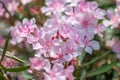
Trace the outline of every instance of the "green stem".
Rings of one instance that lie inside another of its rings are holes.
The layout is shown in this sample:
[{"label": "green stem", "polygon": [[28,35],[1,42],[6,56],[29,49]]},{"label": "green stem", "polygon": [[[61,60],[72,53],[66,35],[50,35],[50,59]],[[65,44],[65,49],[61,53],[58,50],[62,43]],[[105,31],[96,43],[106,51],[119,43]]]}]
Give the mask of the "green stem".
[{"label": "green stem", "polygon": [[[13,59],[18,61],[22,63],[25,63],[25,61],[21,60],[21,59],[11,54],[11,52],[7,51],[6,52],[5,56],[6,56]],[[3,52],[3,49],[0,48],[0,51]]]},{"label": "green stem", "polygon": [[80,67],[84,67],[89,65],[93,63],[106,56],[111,52],[111,50],[105,53],[100,56],[98,56],[94,59],[87,63]]}]

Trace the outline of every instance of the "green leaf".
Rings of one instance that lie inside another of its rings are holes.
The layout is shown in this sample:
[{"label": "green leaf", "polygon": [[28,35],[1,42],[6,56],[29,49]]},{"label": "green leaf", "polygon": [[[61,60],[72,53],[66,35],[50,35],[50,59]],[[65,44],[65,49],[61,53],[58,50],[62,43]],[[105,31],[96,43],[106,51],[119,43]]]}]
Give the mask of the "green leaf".
[{"label": "green leaf", "polygon": [[0,63],[0,68],[1,70],[5,70],[6,68],[1,64]]},{"label": "green leaf", "polygon": [[109,51],[105,53],[104,53],[100,56],[95,57],[94,59],[87,63],[83,65],[83,67],[87,66],[93,63],[106,56],[111,52],[111,50]]},{"label": "green leaf", "polygon": [[87,76],[89,77],[98,75],[104,73],[113,68],[113,66],[114,66],[118,63],[110,63],[112,64],[108,64],[104,66],[98,67],[100,68],[95,69],[89,73],[88,74]]},{"label": "green leaf", "polygon": [[4,80],[2,79],[4,78],[1,72],[0,74],[0,80]]},{"label": "green leaf", "polygon": [[87,70],[85,69],[83,69],[81,74],[78,80],[83,80],[84,76],[87,74]]},{"label": "green leaf", "polygon": [[30,66],[21,66],[23,67],[13,68],[6,68],[5,71],[10,72],[19,72],[24,71],[28,69],[29,69]]},{"label": "green leaf", "polygon": [[10,33],[9,33],[5,43],[4,49],[2,54],[1,61],[2,63],[2,59],[3,60],[7,50],[9,41],[10,39]]},{"label": "green leaf", "polygon": [[78,57],[78,60],[80,64],[82,63],[85,57],[86,53],[85,51],[82,51],[81,55]]}]

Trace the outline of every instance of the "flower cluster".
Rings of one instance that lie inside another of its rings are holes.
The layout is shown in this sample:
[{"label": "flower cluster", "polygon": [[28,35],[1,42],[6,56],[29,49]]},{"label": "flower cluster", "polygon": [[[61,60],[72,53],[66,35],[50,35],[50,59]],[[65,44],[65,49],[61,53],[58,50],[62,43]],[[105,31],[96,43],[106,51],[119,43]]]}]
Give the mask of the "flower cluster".
[{"label": "flower cluster", "polygon": [[103,22],[103,23],[106,27],[111,26],[111,28],[118,28],[120,23],[120,3],[119,5],[120,1],[118,0],[116,0],[117,7],[115,9],[111,8],[110,7],[107,11],[107,18],[109,19],[105,19]]},{"label": "flower cluster", "polygon": [[10,58],[6,57],[5,57],[1,63],[4,67],[9,68],[13,68],[17,66],[19,64],[14,60]]},{"label": "flower cluster", "polygon": [[[114,30],[117,29],[119,30],[120,26],[119,27],[120,23],[120,0],[115,0],[116,4],[116,8],[112,9],[114,8],[109,8],[107,11],[107,15],[106,13],[107,17],[106,15],[107,19],[105,19],[104,18],[103,23],[105,27],[109,27]],[[116,53],[116,57],[120,59],[120,48],[119,50],[120,44],[120,40],[116,37],[112,37],[111,39],[106,41],[106,45],[112,49],[112,51]],[[117,31],[116,30],[116,32],[117,32]]]},{"label": "flower cluster", "polygon": [[43,72],[45,79],[46,80],[73,80],[75,79],[72,74],[74,70],[74,65],[70,62],[76,57],[80,56],[83,50],[91,54],[93,50],[97,50],[101,47],[100,46],[98,41],[94,40],[94,35],[98,33],[99,34],[101,30],[98,29],[103,26],[99,21],[100,20],[104,19],[105,14],[106,14],[104,10],[98,8],[98,4],[95,2],[87,2],[83,0],[46,0],[45,5],[47,5],[41,8],[42,13],[49,17],[45,22],[43,26],[41,28],[38,24],[37,26],[34,18],[33,18],[29,20],[25,18],[22,22],[16,22],[14,27],[11,28],[12,41],[11,42],[15,44],[22,42],[23,40],[32,45],[34,50],[36,51],[35,57],[31,58],[30,59],[31,66],[31,70],[35,70],[39,71],[44,70]]},{"label": "flower cluster", "polygon": [[[20,6],[20,3],[22,3],[23,5],[25,5],[33,1],[32,0],[20,0],[19,2],[18,0],[1,0],[1,2],[0,2],[0,16],[5,16],[6,18],[9,18],[10,16],[13,16],[14,14],[18,9],[19,6]],[[5,7],[3,8],[3,6]],[[4,9],[4,8],[6,8]],[[6,9],[6,10],[5,9]]]}]

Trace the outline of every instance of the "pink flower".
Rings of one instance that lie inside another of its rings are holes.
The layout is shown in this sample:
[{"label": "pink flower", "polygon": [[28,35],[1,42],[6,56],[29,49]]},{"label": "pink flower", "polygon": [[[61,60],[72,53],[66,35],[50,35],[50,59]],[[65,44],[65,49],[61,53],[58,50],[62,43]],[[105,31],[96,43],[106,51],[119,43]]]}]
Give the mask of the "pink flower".
[{"label": "pink flower", "polygon": [[62,72],[64,68],[62,64],[54,64],[52,68],[51,65],[49,62],[47,62],[44,68],[45,70],[45,74],[44,72],[45,78],[45,80],[66,80],[66,77]]},{"label": "pink flower", "polygon": [[96,34],[98,34],[102,32],[101,25],[103,24],[98,24],[99,20],[100,19],[104,19],[105,12],[102,10],[98,8],[98,4],[95,2],[86,2],[83,0],[46,0],[45,2],[46,6],[44,7],[42,7],[42,11],[45,15],[49,16],[47,20],[45,22],[43,26],[44,27],[38,28],[38,26],[36,24],[34,19],[29,19],[31,20],[25,19],[24,19],[22,23],[19,23],[15,24],[15,30],[12,32],[16,33],[14,34],[12,38],[14,39],[14,35],[16,37],[23,38],[21,39],[26,40],[27,43],[32,44],[33,47],[32,47],[36,52],[35,56],[34,58],[30,58],[31,66],[31,68],[40,71],[38,70],[44,69],[45,71],[43,72],[45,77],[45,80],[74,80],[73,74],[74,68],[75,67],[67,65],[67,67],[64,67],[62,64],[66,62],[68,63],[69,62],[78,56],[80,56],[81,52],[84,50],[89,53],[92,54],[93,49],[94,50],[98,50],[100,47],[99,42],[95,41],[94,38],[95,32],[94,32],[96,29]]},{"label": "pink flower", "polygon": [[111,40],[107,40],[106,45],[108,47],[112,49],[112,50],[115,54],[118,59],[120,59],[120,42],[117,38],[113,37]]},{"label": "pink flower", "polygon": [[98,34],[99,37],[103,38],[104,35],[101,33],[105,30],[105,26],[101,24],[97,25],[94,31],[95,34]]},{"label": "pink flower", "polygon": [[85,34],[81,37],[79,41],[80,45],[80,47],[85,48],[85,51],[91,54],[92,54],[92,50],[98,50],[100,47],[99,42],[98,42],[94,40],[92,40],[94,36],[93,32],[92,35],[90,32],[88,36],[87,34],[88,33]]},{"label": "pink flower", "polygon": [[87,13],[87,14],[84,13],[82,17],[79,19],[79,23],[77,28],[81,29],[79,30],[83,29],[88,31],[89,32],[93,32],[95,29],[96,24],[97,25],[98,20],[91,15]]},{"label": "pink flower", "polygon": [[38,70],[38,71],[42,70],[45,64],[46,59],[45,59],[41,57],[34,57],[29,59],[30,61],[32,71],[33,70]]},{"label": "pink flower", "polygon": [[1,46],[3,49],[5,42],[6,39],[4,37],[0,36],[0,48]]},{"label": "pink flower", "polygon": [[[65,17],[65,22],[68,24],[71,24],[75,26],[75,25],[79,24],[79,23],[78,19],[82,17],[83,16],[81,11],[78,6],[73,8],[68,6],[68,8],[67,6],[65,10],[64,13],[65,11],[65,16],[64,15],[63,20]],[[67,20],[66,21],[66,19],[67,19]]]},{"label": "pink flower", "polygon": [[68,80],[74,80],[76,78],[73,77],[74,67],[72,64],[71,66],[68,66],[65,70],[64,68],[63,74],[66,75],[67,79]]},{"label": "pink flower", "polygon": [[25,38],[20,37],[20,36],[17,32],[17,28],[15,27],[16,28],[12,27],[10,28],[12,39],[10,41],[11,44],[15,45],[22,42],[24,39]]},{"label": "pink flower", "polygon": [[111,26],[113,28],[117,28],[119,26],[120,22],[120,17],[119,13],[111,8],[107,10],[107,16],[109,20],[104,20],[103,23],[106,27]]},{"label": "pink flower", "polygon": [[2,62],[1,64],[5,67],[8,68],[15,68],[13,67],[17,66],[17,62],[14,60],[10,58],[6,57],[5,57]]},{"label": "pink flower", "polygon": [[17,23],[19,24],[15,24],[18,25],[18,34],[22,37],[27,37],[30,33],[35,32],[33,31],[37,29],[34,29],[38,27],[37,26],[35,23],[35,19],[33,18],[29,20],[26,18],[24,18],[22,24]]},{"label": "pink flower", "polygon": [[9,12],[13,15],[15,11],[16,11],[19,5],[19,2],[18,2],[14,0],[12,0],[12,1],[7,3],[6,6]]},{"label": "pink flower", "polygon": [[12,37],[13,38],[12,43],[14,43],[14,44],[18,42],[19,44],[23,39],[27,38],[28,43],[33,44],[30,42],[33,42],[38,41],[39,33],[39,29],[38,29],[36,24],[35,23],[35,19],[33,18],[30,20],[29,20],[25,18],[25,20],[24,18],[22,23],[20,22],[16,22],[15,24],[15,28],[12,27],[11,29],[11,33]]},{"label": "pink flower", "polygon": [[4,9],[2,4],[0,2],[0,16],[4,16],[3,15],[5,11],[5,9]]},{"label": "pink flower", "polygon": [[86,45],[85,51],[91,54],[92,54],[92,48],[94,50],[98,50],[100,48],[99,43],[100,42],[96,41],[92,40],[94,41],[90,41],[87,46]]},{"label": "pink flower", "polygon": [[12,0],[1,0],[6,4],[10,2],[12,2]]},{"label": "pink flower", "polygon": [[79,56],[81,51],[79,51],[78,46],[74,41],[75,40],[68,40],[62,45],[61,46],[61,47],[63,55],[64,60],[69,62],[70,61],[74,58],[78,56]]},{"label": "pink flower", "polygon": [[64,0],[47,0],[45,1],[46,7],[42,7],[41,10],[41,11],[47,15],[58,14],[64,11],[65,9],[66,1]]},{"label": "pink flower", "polygon": [[[104,19],[105,15],[106,15],[106,11],[102,9],[98,8],[98,6],[97,2],[90,2],[90,8],[89,9],[93,11],[92,15],[93,14],[95,18],[100,19]],[[89,3],[88,4],[89,6]]]},{"label": "pink flower", "polygon": [[112,47],[112,49],[115,53],[119,53],[120,51],[119,47],[120,49],[120,41],[116,41]]}]

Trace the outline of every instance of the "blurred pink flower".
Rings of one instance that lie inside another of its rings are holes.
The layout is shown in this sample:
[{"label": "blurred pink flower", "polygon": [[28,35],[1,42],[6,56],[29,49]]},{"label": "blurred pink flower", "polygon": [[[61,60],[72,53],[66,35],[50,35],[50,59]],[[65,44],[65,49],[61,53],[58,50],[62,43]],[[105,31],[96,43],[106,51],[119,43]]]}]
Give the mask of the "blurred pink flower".
[{"label": "blurred pink flower", "polygon": [[116,41],[112,47],[112,50],[116,53],[120,53],[120,41]]},{"label": "blurred pink flower", "polygon": [[6,39],[4,37],[0,36],[0,47],[2,47],[3,49]]},{"label": "blurred pink flower", "polygon": [[9,68],[13,68],[17,66],[17,62],[14,60],[10,58],[6,57],[5,57],[1,63],[4,67]]},{"label": "blurred pink flower", "polygon": [[111,48],[114,53],[115,53],[116,57],[120,59],[120,42],[117,38],[113,37],[112,39],[108,40],[107,39],[106,46],[110,48]]},{"label": "blurred pink flower", "polygon": [[19,4],[20,3],[15,0],[11,0],[13,1],[7,3],[6,6],[8,10],[11,14],[12,16],[14,14],[17,9],[19,5]]},{"label": "blurred pink flower", "polygon": [[120,41],[118,41],[120,40],[116,41],[112,47],[112,51],[116,53],[116,57],[120,59]]},{"label": "blurred pink flower", "polygon": [[106,27],[111,26],[113,28],[117,28],[119,26],[120,22],[120,15],[117,10],[118,9],[115,10],[111,8],[107,10],[107,16],[109,20],[105,19],[103,22],[103,23]]},{"label": "blurred pink flower", "polygon": [[0,2],[0,16],[3,16],[5,11],[5,9],[4,9],[2,4]]},{"label": "blurred pink flower", "polygon": [[25,5],[33,1],[31,0],[21,0],[22,4]]},{"label": "blurred pink flower", "polygon": [[46,8],[45,6],[41,8],[41,11],[47,15],[58,14],[64,11],[65,9],[66,1],[64,0],[45,0]]}]

